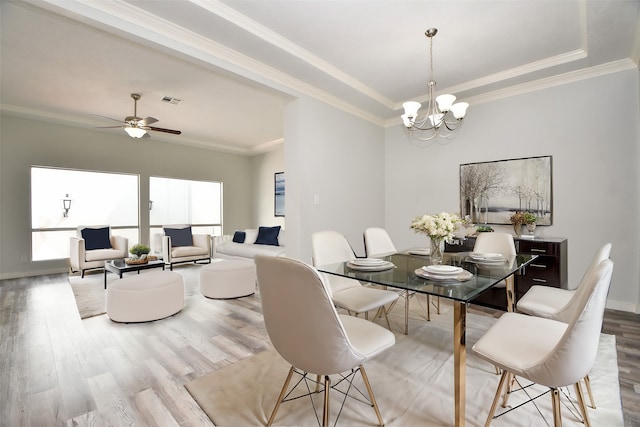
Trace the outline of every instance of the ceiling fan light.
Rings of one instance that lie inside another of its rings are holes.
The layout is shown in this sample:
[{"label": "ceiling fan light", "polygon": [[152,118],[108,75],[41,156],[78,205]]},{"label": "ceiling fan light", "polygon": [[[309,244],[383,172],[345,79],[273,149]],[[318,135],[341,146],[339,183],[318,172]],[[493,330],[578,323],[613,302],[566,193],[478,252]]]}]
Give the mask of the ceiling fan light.
[{"label": "ceiling fan light", "polygon": [[444,94],[437,97],[436,96],[436,101],[440,110],[440,111],[445,112],[450,110],[452,106],[456,99],[457,98],[453,95],[449,94]]},{"label": "ceiling fan light", "polygon": [[141,138],[146,134],[146,130],[136,127],[125,127],[124,129],[130,137],[137,138]]},{"label": "ceiling fan light", "polygon": [[461,119],[465,116],[467,109],[469,106],[469,104],[465,102],[461,102],[454,104],[451,108],[451,110],[453,114],[456,119]]}]

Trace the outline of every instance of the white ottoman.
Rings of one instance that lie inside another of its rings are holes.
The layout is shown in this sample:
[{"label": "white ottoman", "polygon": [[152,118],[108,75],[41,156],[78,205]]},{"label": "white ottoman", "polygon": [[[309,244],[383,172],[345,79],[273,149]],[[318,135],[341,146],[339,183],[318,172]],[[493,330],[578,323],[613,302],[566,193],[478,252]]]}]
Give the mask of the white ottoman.
[{"label": "white ottoman", "polygon": [[256,270],[255,263],[251,260],[219,259],[214,259],[211,263],[202,267],[200,273],[200,286],[201,292],[205,297],[219,299],[227,299],[248,296],[255,293],[256,283]]},{"label": "white ottoman", "polygon": [[143,322],[161,319],[172,315],[181,311],[184,306],[184,279],[179,273],[168,271],[159,271],[127,276],[110,284],[107,291],[106,309],[107,314],[112,321],[121,322]]}]

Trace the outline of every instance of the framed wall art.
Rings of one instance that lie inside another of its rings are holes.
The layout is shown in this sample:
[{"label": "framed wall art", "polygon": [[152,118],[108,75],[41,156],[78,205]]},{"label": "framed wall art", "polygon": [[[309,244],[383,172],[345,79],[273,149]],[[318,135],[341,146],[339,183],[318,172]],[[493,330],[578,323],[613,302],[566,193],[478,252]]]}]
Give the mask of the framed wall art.
[{"label": "framed wall art", "polygon": [[517,211],[533,212],[539,219],[537,225],[551,225],[553,217],[552,188],[552,156],[547,156],[462,164],[460,166],[460,205],[462,217],[467,217],[474,223],[501,224],[511,224],[510,217]]},{"label": "framed wall art", "polygon": [[278,172],[274,174],[274,215],[277,217],[285,217],[285,183],[284,172]]}]

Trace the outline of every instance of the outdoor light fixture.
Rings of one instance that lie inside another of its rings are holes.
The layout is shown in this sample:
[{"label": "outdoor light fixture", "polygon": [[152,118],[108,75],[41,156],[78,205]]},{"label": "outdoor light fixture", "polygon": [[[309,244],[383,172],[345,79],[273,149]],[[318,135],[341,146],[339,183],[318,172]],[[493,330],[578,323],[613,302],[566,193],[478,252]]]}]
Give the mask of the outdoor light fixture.
[{"label": "outdoor light fixture", "polygon": [[429,54],[431,75],[428,83],[429,93],[429,99],[427,109],[423,118],[418,118],[419,110],[422,106],[419,102],[411,101],[403,103],[404,113],[401,117],[405,126],[408,131],[410,140],[414,138],[423,141],[427,141],[438,136],[446,137],[451,137],[461,126],[469,104],[465,102],[454,103],[456,99],[455,95],[445,94],[436,97],[435,83],[433,69],[433,40],[438,30],[434,28],[426,29],[425,36],[430,40],[430,49]]},{"label": "outdoor light fixture", "polygon": [[62,200],[63,204],[63,217],[68,217],[68,215],[71,205],[72,200],[69,198],[69,194],[66,194],[64,199]]}]

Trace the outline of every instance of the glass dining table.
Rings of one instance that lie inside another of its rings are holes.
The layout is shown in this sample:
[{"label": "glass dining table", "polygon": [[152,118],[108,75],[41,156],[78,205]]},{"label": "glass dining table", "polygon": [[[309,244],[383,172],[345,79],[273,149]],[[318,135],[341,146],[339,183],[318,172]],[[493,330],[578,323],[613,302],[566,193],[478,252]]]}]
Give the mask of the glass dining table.
[{"label": "glass dining table", "polygon": [[408,251],[375,258],[388,262],[386,263],[365,262],[359,263],[355,261],[320,266],[316,268],[321,272],[406,291],[431,295],[451,300],[453,304],[453,326],[455,427],[465,425],[465,406],[466,392],[465,388],[466,368],[466,322],[467,306],[479,295],[502,281],[507,279],[507,292],[513,292],[513,274],[525,267],[535,259],[538,255],[517,255],[500,259],[482,257],[468,252],[444,253],[441,266],[431,266],[430,256],[412,254]]}]

